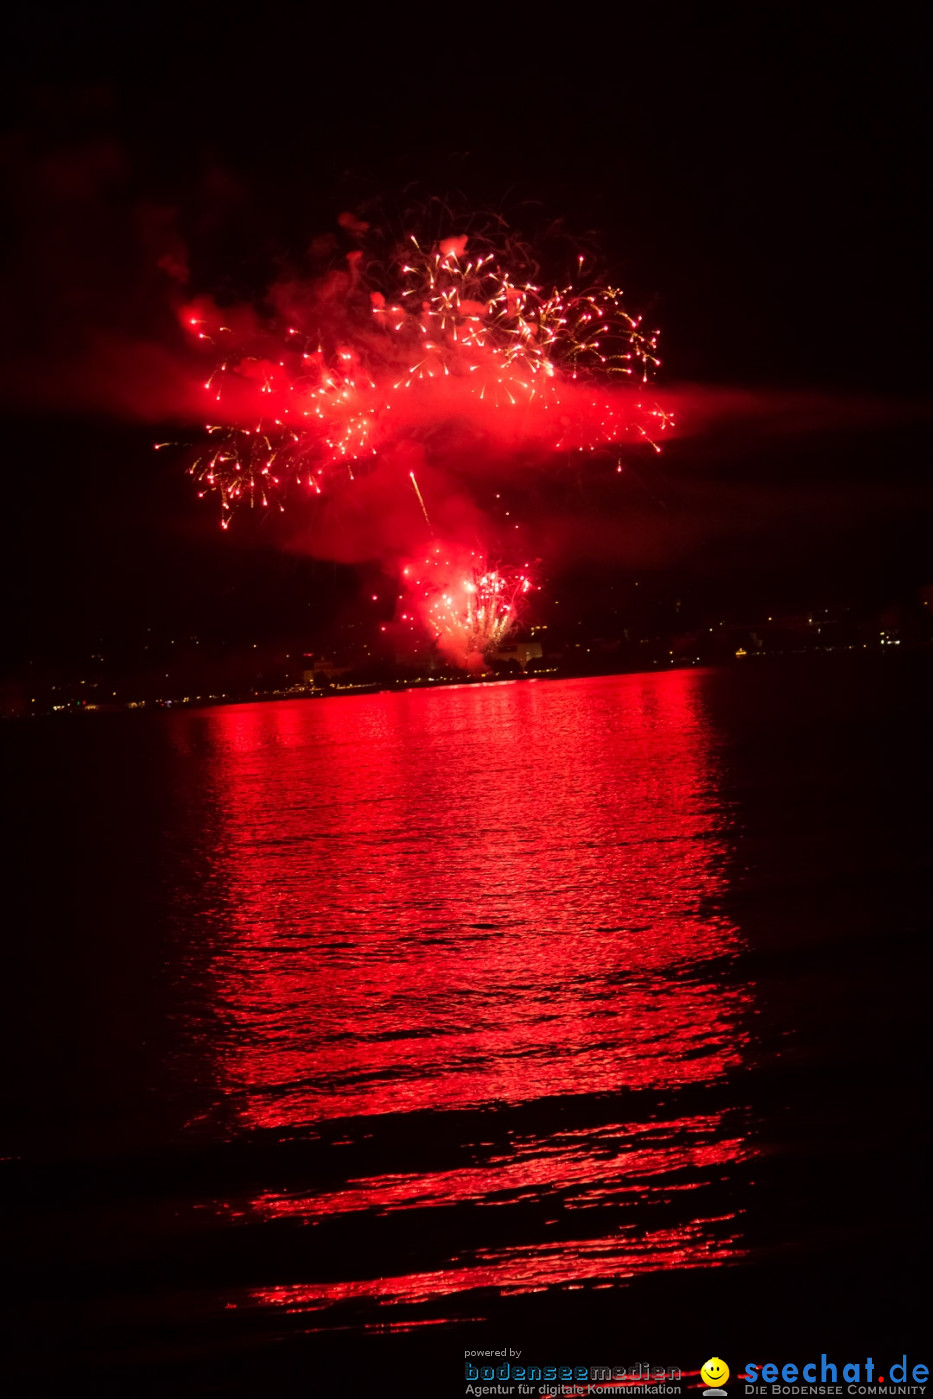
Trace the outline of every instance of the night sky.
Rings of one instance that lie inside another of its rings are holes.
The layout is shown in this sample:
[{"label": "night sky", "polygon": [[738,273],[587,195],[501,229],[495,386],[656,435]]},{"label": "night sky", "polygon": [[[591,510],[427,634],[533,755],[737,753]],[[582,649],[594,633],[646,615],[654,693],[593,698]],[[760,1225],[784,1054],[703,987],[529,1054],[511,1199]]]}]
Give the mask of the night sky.
[{"label": "night sky", "polygon": [[539,538],[548,588],[580,603],[622,576],[695,596],[704,605],[801,605],[862,594],[895,600],[933,579],[926,552],[931,513],[926,460],[929,297],[924,267],[925,83],[920,5],[884,7],[862,15],[840,6],[692,9],[565,7],[557,20],[543,10],[324,10],[270,4],[233,19],[221,9],[121,11],[34,6],[4,19],[2,115],[5,472],[7,597],[15,598],[5,666],[153,631],[198,630],[237,643],[316,627],[353,612],[358,572],[299,555],[275,526],[249,518],[221,536],[213,506],[195,499],[181,456],[153,453],[152,442],[184,435],[172,398],[183,347],[173,309],[180,291],[253,297],[348,208],[393,209],[434,192],[466,210],[494,210],[532,234],[554,220],[601,250],[612,279],[661,326],[663,364],[657,387],[674,395],[684,430],[657,461],[640,462],[608,503],[593,482],[564,483],[543,514],[555,517],[567,492],[589,492],[586,518],[609,511],[617,526],[581,569],[582,542]]}]

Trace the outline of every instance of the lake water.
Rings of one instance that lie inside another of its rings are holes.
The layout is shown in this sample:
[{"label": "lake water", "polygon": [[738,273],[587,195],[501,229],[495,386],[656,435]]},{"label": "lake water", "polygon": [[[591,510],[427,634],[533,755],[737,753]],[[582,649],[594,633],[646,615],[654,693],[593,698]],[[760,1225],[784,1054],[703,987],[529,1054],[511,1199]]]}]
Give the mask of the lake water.
[{"label": "lake water", "polygon": [[377,1387],[376,1393],[460,1393],[464,1349],[522,1337],[530,1347],[606,1345],[649,1361],[674,1360],[688,1331],[765,1342],[778,1328],[910,1327],[917,1299],[906,1278],[924,1216],[924,934],[929,925],[928,678],[917,660],[825,658],[777,666],[506,684],[5,725],[11,813],[4,1148],[11,1267],[20,1284],[12,1328],[26,1373],[54,1385],[81,1371],[128,1393],[300,1392],[363,1393],[347,1365],[365,1360],[371,1375],[437,1356],[436,1388]]}]

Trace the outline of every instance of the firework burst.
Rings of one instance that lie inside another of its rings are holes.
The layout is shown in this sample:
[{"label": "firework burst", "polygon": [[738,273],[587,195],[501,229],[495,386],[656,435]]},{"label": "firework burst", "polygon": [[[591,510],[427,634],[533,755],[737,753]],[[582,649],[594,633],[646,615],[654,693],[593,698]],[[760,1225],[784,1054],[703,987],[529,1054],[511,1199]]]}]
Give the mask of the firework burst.
[{"label": "firework burst", "polygon": [[348,479],[402,439],[426,442],[450,425],[473,429],[494,449],[521,441],[522,448],[547,454],[604,448],[632,436],[651,441],[669,425],[669,416],[639,393],[658,364],[656,336],[624,308],[621,291],[611,286],[546,285],[523,274],[528,259],[507,246],[496,248],[460,235],[426,246],[413,234],[388,262],[351,252],[344,267],[296,295],[294,285],[277,300],[283,312],[235,328],[207,303],[186,312],[186,327],[220,357],[204,387],[211,414],[202,448],[190,469],[202,493],[217,493],[225,527],[236,505],[282,506],[288,490],[299,487],[320,495],[338,473]]},{"label": "firework burst", "polygon": [[408,603],[445,654],[462,664],[474,666],[492,658],[521,619],[525,597],[534,586],[530,567],[514,568],[492,565],[480,550],[467,553],[437,542],[424,557],[402,568],[402,581],[407,593]]},{"label": "firework burst", "polygon": [[[324,501],[312,549],[336,557],[419,560],[402,571],[400,622],[426,628],[446,655],[472,667],[490,658],[519,623],[523,601],[533,585],[529,570],[489,563],[491,528],[479,496],[500,513],[485,482],[515,465],[565,460],[572,454],[610,450],[614,468],[625,440],[656,442],[672,421],[651,399],[647,384],[658,364],[657,335],[626,309],[620,288],[584,279],[585,258],[577,257],[573,277],[546,280],[526,247],[509,237],[477,233],[432,237],[408,233],[386,254],[384,238],[346,215],[340,225],[361,243],[325,276],[275,285],[262,312],[244,309],[223,313],[206,300],[184,312],[184,326],[215,359],[203,389],[208,412],[202,445],[190,468],[201,495],[218,495],[224,529],[238,506],[282,508],[298,494],[341,501],[342,514]],[[335,489],[357,480],[353,505]],[[430,483],[424,493],[412,462]]]}]

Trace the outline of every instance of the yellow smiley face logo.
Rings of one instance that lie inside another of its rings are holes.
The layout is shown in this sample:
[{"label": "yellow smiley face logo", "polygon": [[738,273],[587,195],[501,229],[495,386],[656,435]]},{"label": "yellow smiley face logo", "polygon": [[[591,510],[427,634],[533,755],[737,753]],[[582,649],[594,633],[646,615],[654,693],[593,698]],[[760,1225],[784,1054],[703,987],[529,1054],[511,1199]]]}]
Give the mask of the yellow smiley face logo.
[{"label": "yellow smiley face logo", "polygon": [[719,1388],[728,1381],[730,1372],[728,1367],[724,1361],[717,1357],[713,1357],[704,1364],[700,1371],[700,1376],[707,1388]]}]

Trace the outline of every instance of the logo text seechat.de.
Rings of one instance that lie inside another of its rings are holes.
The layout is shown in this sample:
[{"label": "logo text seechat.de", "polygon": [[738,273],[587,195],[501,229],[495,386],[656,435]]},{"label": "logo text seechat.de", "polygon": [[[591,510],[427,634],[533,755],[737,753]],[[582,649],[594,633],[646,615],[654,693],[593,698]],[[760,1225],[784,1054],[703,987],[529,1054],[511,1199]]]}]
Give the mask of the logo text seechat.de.
[{"label": "logo text seechat.de", "polygon": [[928,1365],[920,1363],[910,1365],[906,1353],[886,1367],[869,1357],[863,1362],[831,1362],[824,1353],[818,1361],[809,1361],[799,1365],[795,1363],[751,1363],[744,1366],[745,1394],[806,1394],[815,1386],[820,1393],[876,1394],[880,1396],[893,1396],[899,1394],[923,1394],[929,1374]]}]

